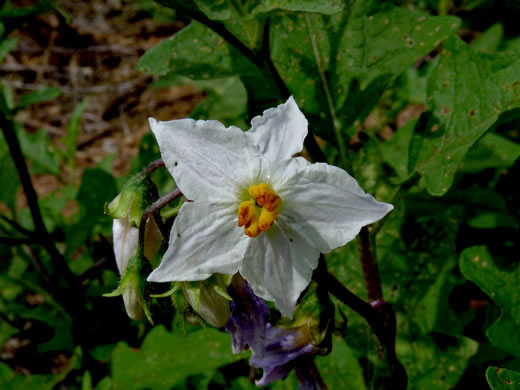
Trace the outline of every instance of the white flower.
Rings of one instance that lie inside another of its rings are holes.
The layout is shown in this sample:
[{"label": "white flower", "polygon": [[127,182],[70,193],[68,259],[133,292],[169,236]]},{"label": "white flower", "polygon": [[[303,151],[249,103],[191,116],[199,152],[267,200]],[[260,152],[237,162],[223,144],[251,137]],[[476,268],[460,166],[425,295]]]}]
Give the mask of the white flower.
[{"label": "white flower", "polygon": [[362,227],[380,219],[392,209],[392,205],[378,202],[362,190],[357,181],[342,169],[323,163],[312,164],[300,157],[291,157],[302,150],[304,138],[307,134],[307,121],[291,97],[286,103],[268,110],[252,120],[252,127],[247,133],[234,126],[227,128],[219,122],[186,119],[163,122],[150,118],[151,127],[157,139],[164,162],[185,197],[191,201],[183,204],[172,228],[169,247],[159,267],[150,274],[148,281],[159,282],[204,280],[214,273],[231,274],[238,272],[249,282],[257,296],[274,302],[283,315],[292,317],[297,298],[310,282],[313,270],[317,267],[320,252],[327,253],[353,239]]}]

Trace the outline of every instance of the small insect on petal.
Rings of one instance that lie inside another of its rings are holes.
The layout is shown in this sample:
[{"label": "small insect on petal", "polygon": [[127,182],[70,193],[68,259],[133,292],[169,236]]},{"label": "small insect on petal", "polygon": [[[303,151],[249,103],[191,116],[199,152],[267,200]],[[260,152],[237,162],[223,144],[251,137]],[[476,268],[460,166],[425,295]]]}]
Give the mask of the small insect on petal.
[{"label": "small insect on petal", "polygon": [[255,214],[255,202],[253,201],[243,201],[240,205],[238,211],[238,225],[239,227],[246,226],[251,220]]},{"label": "small insect on petal", "polygon": [[261,232],[259,228],[259,218],[255,214],[247,226],[246,224],[245,233],[246,235],[251,238],[256,238]]},{"label": "small insect on petal", "polygon": [[272,212],[269,211],[265,208],[263,208],[260,215],[258,222],[259,230],[263,232],[270,228],[273,224],[278,214],[278,211],[276,210]]}]

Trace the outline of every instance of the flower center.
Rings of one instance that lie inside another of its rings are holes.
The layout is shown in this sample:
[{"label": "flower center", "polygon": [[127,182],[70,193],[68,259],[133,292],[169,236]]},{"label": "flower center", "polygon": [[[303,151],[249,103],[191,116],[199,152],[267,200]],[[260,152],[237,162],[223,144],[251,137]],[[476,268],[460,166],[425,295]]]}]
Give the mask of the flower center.
[{"label": "flower center", "polygon": [[238,227],[244,226],[244,231],[246,235],[252,238],[256,237],[262,232],[267,230],[273,225],[276,218],[280,211],[281,199],[265,182],[249,187],[248,192],[251,198],[240,203],[238,210]]}]

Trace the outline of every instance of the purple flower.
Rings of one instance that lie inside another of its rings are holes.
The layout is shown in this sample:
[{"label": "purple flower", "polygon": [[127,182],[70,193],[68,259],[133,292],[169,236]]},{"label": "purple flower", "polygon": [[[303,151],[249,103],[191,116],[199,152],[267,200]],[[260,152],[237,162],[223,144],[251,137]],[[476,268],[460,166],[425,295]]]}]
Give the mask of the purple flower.
[{"label": "purple flower", "polygon": [[252,366],[263,369],[263,375],[261,379],[255,383],[260,386],[266,385],[276,380],[286,377],[292,369],[297,367],[302,360],[309,356],[314,356],[317,351],[316,347],[310,343],[310,339],[307,331],[306,326],[290,329],[285,329],[274,327],[267,323],[264,355],[261,356],[254,353],[251,358],[250,362]]},{"label": "purple flower", "polygon": [[230,304],[231,312],[231,316],[225,328],[231,334],[232,340],[232,350],[235,354],[250,347],[256,354],[263,355],[267,321],[268,308],[264,301],[254,294],[247,281],[237,274],[233,279],[228,291],[232,301]]},{"label": "purple flower", "polygon": [[287,329],[276,327],[267,322],[268,314],[268,308],[264,301],[255,295],[247,282],[242,277],[235,277],[229,289],[229,293],[233,300],[231,304],[231,317],[225,329],[231,334],[233,354],[250,347],[253,352],[250,362],[252,366],[263,369],[263,377],[255,383],[261,387],[286,376],[295,368],[300,390],[327,389],[314,363],[314,357],[319,349],[311,343],[310,331],[307,324]]}]

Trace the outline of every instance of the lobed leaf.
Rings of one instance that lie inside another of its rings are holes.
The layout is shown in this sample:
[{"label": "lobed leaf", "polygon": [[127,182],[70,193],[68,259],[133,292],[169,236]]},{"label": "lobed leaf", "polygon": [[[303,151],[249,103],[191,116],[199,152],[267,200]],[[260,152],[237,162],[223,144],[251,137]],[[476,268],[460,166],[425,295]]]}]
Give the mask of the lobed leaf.
[{"label": "lobed leaf", "polygon": [[[314,123],[318,133],[329,140],[334,138],[332,130],[334,111],[345,133],[352,133],[358,121],[362,121],[378,101],[388,80],[400,74],[450,35],[459,24],[458,18],[426,16],[406,9],[388,6],[381,6],[375,2],[355,1],[347,12],[328,17],[308,14],[284,15],[272,19],[271,55],[278,70],[299,104]],[[327,96],[326,89],[330,91],[330,104]]]},{"label": "lobed leaf", "polygon": [[520,310],[520,293],[518,289],[519,269],[518,264],[492,258],[487,248],[483,246],[476,246],[465,249],[462,253],[459,260],[460,270],[465,277],[479,286],[501,309],[501,314],[497,321],[487,329],[486,333],[491,343],[512,354],[520,357]]},{"label": "lobed leaf", "polygon": [[426,187],[430,194],[440,196],[446,193],[452,184],[457,170],[471,147],[495,124],[500,114],[520,106],[520,80],[518,76],[520,69],[520,61],[517,56],[512,54],[496,55],[489,55],[477,53],[456,36],[445,42],[441,58],[431,76],[428,88],[431,105],[431,116],[424,128],[417,129],[412,144],[416,147],[420,144],[416,168],[424,176]]},{"label": "lobed leaf", "polygon": [[120,342],[112,354],[112,380],[115,388],[123,388],[159,390],[170,388],[184,381],[188,376],[210,372],[221,366],[244,358],[244,354],[232,355],[229,335],[212,329],[206,329],[192,333],[187,337],[175,333],[171,333],[161,326],[156,326],[148,334],[139,350],[132,349],[124,343]]}]

